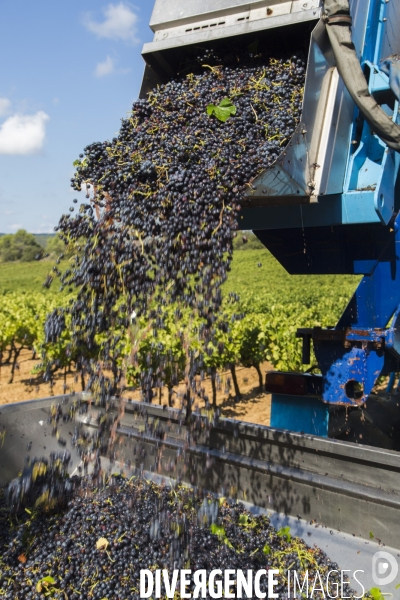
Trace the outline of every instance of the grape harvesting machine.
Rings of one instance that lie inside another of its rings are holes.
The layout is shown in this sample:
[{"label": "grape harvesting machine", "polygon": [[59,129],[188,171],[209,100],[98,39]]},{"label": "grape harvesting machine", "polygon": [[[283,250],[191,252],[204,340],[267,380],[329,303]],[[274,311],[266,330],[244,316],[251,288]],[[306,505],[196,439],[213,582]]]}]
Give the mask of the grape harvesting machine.
[{"label": "grape harvesting machine", "polygon": [[311,343],[321,375],[274,373],[267,374],[266,387],[272,394],[271,426],[328,436],[330,407],[363,405],[379,376],[399,371],[400,283],[400,217],[396,218],[400,203],[398,174],[400,155],[399,99],[400,7],[396,0],[301,0],[184,2],[157,0],[150,23],[155,34],[153,42],[145,45],[143,50],[146,66],[142,92],[174,75],[184,48],[195,45],[228,43],[233,38],[235,44],[291,44],[298,48],[310,45],[301,122],[276,162],[250,183],[239,221],[241,229],[252,230],[290,274],[353,274],[364,276],[336,327],[297,330],[303,344],[303,364],[311,364]]},{"label": "grape harvesting machine", "polygon": [[[364,405],[378,377],[400,371],[400,182],[398,178],[400,153],[399,103],[400,95],[400,2],[391,0],[156,0],[150,24],[155,38],[142,49],[146,65],[141,92],[142,97],[158,83],[166,83],[181,71],[187,51],[197,47],[250,46],[257,53],[257,44],[309,49],[301,122],[275,163],[250,182],[239,218],[240,229],[253,231],[290,274],[355,274],[363,278],[336,327],[297,330],[303,344],[303,364],[310,364],[313,348],[320,374],[268,373],[265,387],[272,395],[271,426],[267,427],[229,420],[214,421],[207,436],[200,434],[195,443],[188,437],[183,415],[177,410],[128,401],[117,433],[122,437],[115,459],[127,473],[151,472],[174,477],[223,495],[233,495],[256,506],[289,515],[307,541],[317,542],[336,553],[343,564],[349,551],[352,568],[377,548],[376,541],[397,548],[400,507],[400,467],[399,452],[328,438],[330,414]],[[92,429],[99,426],[94,404],[88,412],[85,394],[34,401],[1,407],[0,484],[9,481],[23,468],[27,445],[33,455],[40,456],[60,448],[60,439],[69,440],[74,426],[69,420],[60,420],[59,439],[52,437],[49,423],[50,405],[58,401],[64,414],[71,403],[78,403],[77,427]],[[76,472],[77,464],[75,455],[71,471]]]}]

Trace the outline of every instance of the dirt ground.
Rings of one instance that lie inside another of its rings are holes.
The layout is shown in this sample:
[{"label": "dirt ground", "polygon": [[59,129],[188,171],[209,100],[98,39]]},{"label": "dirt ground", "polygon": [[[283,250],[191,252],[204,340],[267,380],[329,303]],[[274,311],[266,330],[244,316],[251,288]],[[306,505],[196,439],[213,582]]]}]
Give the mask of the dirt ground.
[{"label": "dirt ground", "polygon": [[[269,425],[270,420],[271,398],[270,394],[260,393],[258,389],[258,377],[254,368],[249,369],[237,367],[237,378],[242,397],[239,401],[235,401],[233,385],[229,388],[230,372],[221,373],[217,388],[217,403],[220,408],[221,416],[264,425]],[[10,376],[10,367],[2,365],[0,372],[0,405],[46,397],[60,395],[71,391],[80,392],[81,388],[80,378],[75,374],[67,374],[65,384],[63,373],[56,373],[53,388],[47,383],[41,382],[39,378],[32,374],[33,367],[41,361],[32,359],[32,353],[28,351],[22,351],[18,363],[18,368],[15,373],[13,384],[8,383]],[[202,384],[211,402],[212,400],[211,381],[207,378]],[[180,403],[179,394],[184,389],[182,385],[177,387],[174,396],[174,403],[177,407]],[[136,400],[140,400],[138,392],[125,392],[125,396]],[[263,374],[272,369],[271,365],[266,362],[260,366]],[[161,404],[167,403],[168,395],[166,387],[162,392]],[[153,403],[159,403],[158,395],[154,398]],[[199,398],[199,405],[203,407],[203,403]]]}]

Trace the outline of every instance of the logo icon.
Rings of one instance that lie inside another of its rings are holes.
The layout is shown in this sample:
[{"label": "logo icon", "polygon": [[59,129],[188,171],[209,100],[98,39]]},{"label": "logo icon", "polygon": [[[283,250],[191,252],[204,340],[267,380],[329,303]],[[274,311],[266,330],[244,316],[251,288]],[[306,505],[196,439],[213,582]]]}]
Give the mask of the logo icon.
[{"label": "logo icon", "polygon": [[399,566],[395,558],[390,553],[383,551],[379,551],[374,554],[372,561],[372,578],[375,584],[379,586],[384,586],[390,584],[396,579],[399,570]]}]

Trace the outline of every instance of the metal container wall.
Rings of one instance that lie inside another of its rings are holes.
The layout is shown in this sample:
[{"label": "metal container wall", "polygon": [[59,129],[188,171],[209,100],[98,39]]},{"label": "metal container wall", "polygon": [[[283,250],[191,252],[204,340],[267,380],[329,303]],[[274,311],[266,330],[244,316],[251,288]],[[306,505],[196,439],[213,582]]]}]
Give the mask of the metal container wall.
[{"label": "metal container wall", "polygon": [[[180,411],[130,401],[126,406],[124,418],[118,431],[119,439],[115,460],[126,474],[148,471],[175,478],[225,496],[232,496],[271,511],[314,520],[329,528],[334,528],[363,539],[369,539],[369,531],[389,546],[398,547],[398,526],[400,515],[400,455],[396,452],[260,426],[227,419],[216,423],[210,431],[200,428],[196,442],[187,443],[188,433]],[[88,413],[77,414],[75,422],[59,422],[59,436],[67,442],[67,446],[60,446],[56,438],[51,435],[52,428],[48,421],[51,405],[58,402],[65,415],[71,403],[77,401],[77,396],[67,396],[2,406],[0,412],[0,431],[2,435],[2,446],[0,450],[0,484],[8,483],[23,467],[27,453],[34,457],[48,456],[51,451],[72,450],[71,473],[75,473],[80,460],[69,443],[76,425],[95,432],[99,409],[93,406]],[[152,427],[156,424],[164,431],[163,439],[152,434]]]}]

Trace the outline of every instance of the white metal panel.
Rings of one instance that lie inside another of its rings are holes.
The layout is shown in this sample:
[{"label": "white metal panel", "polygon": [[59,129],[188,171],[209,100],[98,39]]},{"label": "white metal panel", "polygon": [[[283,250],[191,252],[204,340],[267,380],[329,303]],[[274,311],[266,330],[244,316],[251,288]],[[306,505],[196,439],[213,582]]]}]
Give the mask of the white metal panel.
[{"label": "white metal panel", "polygon": [[[232,25],[238,20],[249,17],[249,20],[263,19],[267,17],[272,17],[320,8],[323,0],[259,0],[247,1],[221,0],[209,1],[187,0],[183,3],[179,0],[173,0],[172,4],[167,0],[156,0],[150,26],[156,34],[161,30],[168,30],[168,37],[175,35],[183,35],[190,25],[203,27],[207,25],[217,27],[217,22],[223,20]],[[161,39],[158,35],[155,39]]]},{"label": "white metal panel", "polygon": [[[181,37],[188,36],[188,43],[194,43],[188,34],[218,31],[217,37],[223,37],[222,28],[226,28],[227,35],[231,35],[227,28],[243,25],[250,23],[263,22],[267,28],[270,20],[270,26],[279,26],[279,21],[275,21],[278,17],[293,15],[293,23],[297,14],[309,14],[314,18],[318,18],[319,14],[320,0],[307,0],[309,2],[288,0],[267,0],[262,2],[258,2],[251,6],[242,6],[236,7],[233,13],[231,8],[229,12],[214,12],[212,15],[198,14],[190,18],[182,19],[179,25],[171,26],[171,23],[164,23],[152,28],[155,29],[154,42]],[[311,14],[312,9],[318,13]]]},{"label": "white metal panel", "polygon": [[333,125],[334,108],[336,100],[339,82],[339,75],[336,67],[332,67],[327,72],[322,82],[321,90],[310,148],[309,155],[309,163],[311,170],[310,174],[314,179],[311,181],[312,193],[310,201],[318,201],[317,199],[322,190],[321,187],[323,175],[327,167],[326,163],[328,147],[330,139],[330,135]]},{"label": "white metal panel", "polygon": [[154,53],[159,53],[170,48],[175,48],[202,43],[206,43],[218,39],[239,36],[250,33],[255,33],[269,29],[285,27],[299,23],[310,21],[314,21],[320,18],[321,14],[321,8],[301,11],[274,16],[255,19],[250,19],[250,15],[244,13],[244,17],[239,20],[239,16],[242,17],[243,13],[236,15],[234,20],[223,19],[216,21],[201,21],[194,24],[189,24],[184,27],[167,29],[161,30],[156,33],[154,41],[143,45],[142,55],[145,57]]}]

